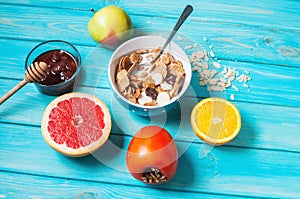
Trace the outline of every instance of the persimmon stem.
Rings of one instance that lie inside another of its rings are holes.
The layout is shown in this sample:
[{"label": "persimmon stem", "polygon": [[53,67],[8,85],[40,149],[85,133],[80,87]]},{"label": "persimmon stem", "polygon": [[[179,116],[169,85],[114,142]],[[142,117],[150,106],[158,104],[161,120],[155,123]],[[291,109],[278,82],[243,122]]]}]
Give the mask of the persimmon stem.
[{"label": "persimmon stem", "polygon": [[151,184],[158,184],[165,183],[167,181],[167,177],[162,174],[160,170],[160,169],[154,167],[150,168],[151,167],[147,168],[146,168],[143,174],[142,179],[144,183]]}]

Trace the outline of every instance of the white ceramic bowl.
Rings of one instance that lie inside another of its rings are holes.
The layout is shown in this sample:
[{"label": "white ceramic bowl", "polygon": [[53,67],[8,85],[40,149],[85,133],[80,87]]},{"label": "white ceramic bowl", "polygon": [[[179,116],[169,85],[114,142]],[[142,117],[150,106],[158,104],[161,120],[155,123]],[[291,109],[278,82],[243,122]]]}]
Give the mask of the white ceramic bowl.
[{"label": "white ceramic bowl", "polygon": [[139,115],[145,116],[158,115],[170,110],[175,106],[179,98],[185,93],[188,88],[190,84],[192,72],[191,69],[191,65],[189,59],[185,53],[178,45],[171,41],[165,50],[165,51],[171,54],[176,60],[180,60],[182,62],[185,73],[185,79],[181,91],[175,96],[166,104],[162,106],[147,106],[136,104],[131,102],[121,95],[122,94],[118,91],[115,78],[118,64],[121,57],[132,52],[133,51],[141,49],[150,49],[160,47],[165,43],[166,39],[158,36],[140,36],[135,38],[134,38],[127,41],[118,47],[114,52],[109,62],[108,76],[111,88],[117,100],[125,107]]}]

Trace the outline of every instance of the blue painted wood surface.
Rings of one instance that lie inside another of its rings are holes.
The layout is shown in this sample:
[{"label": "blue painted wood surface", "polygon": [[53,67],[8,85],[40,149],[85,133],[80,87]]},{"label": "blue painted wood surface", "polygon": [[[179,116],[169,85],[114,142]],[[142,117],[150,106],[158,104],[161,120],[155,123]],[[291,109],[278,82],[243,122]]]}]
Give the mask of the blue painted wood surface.
[{"label": "blue painted wood surface", "polygon": [[[113,51],[98,46],[88,35],[87,24],[92,15],[89,8],[99,9],[108,5],[107,1],[66,0],[62,2],[54,0],[27,1],[0,0],[0,95],[4,94],[24,77],[24,61],[29,51],[40,42],[51,39],[62,39],[70,42],[77,47],[85,62],[77,90],[94,94],[104,100],[110,109],[113,117],[112,134],[105,146],[93,154],[86,157],[76,159],[68,158],[52,150],[43,140],[40,128],[41,117],[45,108],[54,97],[40,94],[33,85],[28,84],[0,107],[0,198],[232,198],[300,198],[300,57],[300,2],[287,0],[243,1],[204,1],[194,0],[188,1],[195,9],[188,21],[183,25],[178,34],[184,36],[183,40],[173,39],[183,48],[190,45],[199,44],[199,48],[209,50],[211,45],[215,54],[223,66],[236,68],[240,72],[249,71],[252,79],[248,82],[249,90],[236,82],[240,92],[230,88],[220,95],[229,100],[231,93],[235,95],[234,103],[240,110],[242,117],[242,129],[237,138],[225,146],[209,147],[194,135],[189,123],[189,112],[200,99],[211,96],[206,87],[200,87],[197,73],[193,74],[190,90],[180,101],[180,107],[161,117],[144,118],[131,113],[116,103],[109,88],[107,76],[107,63]],[[175,139],[180,155],[178,172],[172,181],[164,185],[156,186],[148,186],[133,179],[126,169],[125,160],[125,151],[132,136],[140,127],[151,124],[160,125],[168,129]],[[185,1],[175,0],[171,3],[167,1],[132,1],[115,0],[115,4],[125,9],[131,17],[136,28],[158,28],[166,31],[174,25],[179,14],[185,5]],[[188,55],[192,55],[193,50],[185,50]],[[101,61],[93,63],[95,55]],[[202,41],[205,36],[209,41]]]}]

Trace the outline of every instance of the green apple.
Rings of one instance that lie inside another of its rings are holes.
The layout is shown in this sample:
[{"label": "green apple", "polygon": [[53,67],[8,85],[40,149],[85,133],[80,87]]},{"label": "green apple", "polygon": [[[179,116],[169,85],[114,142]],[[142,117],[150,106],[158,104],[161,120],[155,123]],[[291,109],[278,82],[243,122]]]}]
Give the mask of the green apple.
[{"label": "green apple", "polygon": [[94,12],[94,16],[90,20],[88,24],[88,31],[92,38],[97,42],[108,48],[116,48],[121,42],[125,40],[131,36],[133,31],[132,26],[132,22],[129,16],[124,10],[119,7],[115,6],[108,6],[99,10],[98,12]]}]

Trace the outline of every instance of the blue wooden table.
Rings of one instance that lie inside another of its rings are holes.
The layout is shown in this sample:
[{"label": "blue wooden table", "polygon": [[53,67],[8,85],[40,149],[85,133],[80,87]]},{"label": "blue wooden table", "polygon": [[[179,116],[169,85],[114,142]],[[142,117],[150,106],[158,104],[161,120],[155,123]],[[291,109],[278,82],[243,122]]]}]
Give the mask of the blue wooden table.
[{"label": "blue wooden table", "polygon": [[[29,84],[0,106],[0,198],[300,198],[300,33],[300,2],[296,0],[235,1],[231,0],[207,1],[192,0],[187,2],[194,6],[194,11],[174,39],[190,56],[197,47],[213,53],[212,58],[222,66],[216,70],[227,68],[235,69],[240,74],[246,74],[252,79],[245,84],[235,79],[232,86],[221,92],[207,92],[208,87],[199,85],[199,74],[194,71],[191,86],[194,94],[184,96],[183,104],[184,110],[175,110],[159,118],[154,117],[146,118],[140,117],[120,106],[112,96],[107,77],[107,64],[113,51],[97,45],[90,37],[87,30],[87,24],[92,15],[90,8],[97,10],[107,5],[114,4],[120,6],[130,15],[135,28],[149,28],[172,29],[186,2],[180,0],[166,1],[153,0],[149,1],[132,0],[101,1],[67,0],[63,1],[51,0],[30,1],[26,0],[0,0],[0,95],[2,96],[23,78],[25,58],[31,49],[40,42],[52,39],[59,39],[67,41],[75,45],[85,61],[81,75],[81,82],[76,90],[93,94],[104,100],[109,107],[113,118],[113,126],[111,136],[105,146],[93,154],[82,158],[68,158],[52,150],[43,139],[40,128],[42,115],[46,106],[56,97],[44,95],[38,92],[34,85]],[[125,162],[125,151],[132,136],[140,127],[153,124],[163,126],[173,135],[180,154],[178,171],[175,177],[167,184],[156,186],[148,186],[136,180],[128,173]],[[233,102],[241,112],[242,120],[242,128],[237,138],[224,146],[210,147],[195,136],[190,126],[189,119],[190,110],[197,101],[213,95],[219,95]],[[95,55],[100,61],[93,62]]]}]

